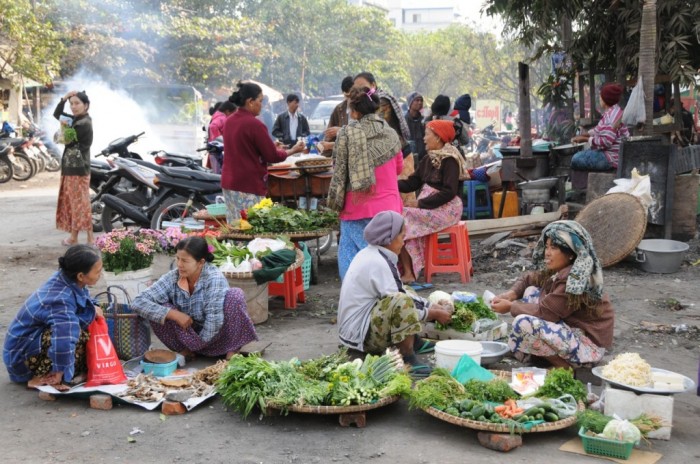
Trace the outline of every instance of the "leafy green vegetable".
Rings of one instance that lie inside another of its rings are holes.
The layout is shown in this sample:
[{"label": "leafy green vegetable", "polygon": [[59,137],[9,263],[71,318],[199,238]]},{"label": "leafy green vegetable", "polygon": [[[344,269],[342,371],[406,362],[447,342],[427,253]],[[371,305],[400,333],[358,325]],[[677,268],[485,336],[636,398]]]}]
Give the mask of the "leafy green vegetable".
[{"label": "leafy green vegetable", "polygon": [[338,223],[338,213],[333,211],[307,210],[299,209],[298,211],[276,203],[271,206],[256,209],[250,208],[247,211],[248,222],[253,226],[249,233],[275,233],[309,231],[336,227]]},{"label": "leafy green vegetable", "polygon": [[565,394],[570,394],[578,401],[582,401],[586,399],[587,395],[586,389],[583,383],[575,379],[573,373],[573,369],[556,368],[549,371],[546,375],[544,384],[537,390],[535,396],[545,398],[557,398]]},{"label": "leafy green vegetable", "polygon": [[61,130],[63,130],[63,134],[64,142],[66,145],[71,143],[74,142],[78,141],[77,133],[75,129],[71,127],[65,127]]},{"label": "leafy green vegetable", "polygon": [[586,409],[586,410],[577,412],[577,426],[583,428],[596,434],[602,433],[606,426],[614,417],[607,416],[595,410]]},{"label": "leafy green vegetable", "polygon": [[509,399],[514,399],[520,397],[509,385],[504,379],[493,379],[489,381],[484,381],[473,379],[465,383],[465,391],[468,398],[478,401],[488,401],[498,403],[502,403]]},{"label": "leafy green vegetable", "polygon": [[429,377],[416,383],[411,395],[409,403],[409,407],[423,409],[430,407],[434,407],[440,410],[444,410],[455,402],[465,398],[465,390],[463,385],[453,378],[447,370],[440,368],[434,369]]},{"label": "leafy green vegetable", "polygon": [[276,376],[274,366],[269,362],[256,355],[247,356],[235,355],[230,360],[225,370],[221,373],[217,383],[217,390],[221,396],[224,403],[239,412],[245,419],[248,415],[257,404],[263,411],[265,407],[265,399],[270,392],[268,387]]},{"label": "leafy green vegetable", "polygon": [[473,323],[480,319],[489,319],[494,320],[499,317],[484,303],[482,298],[478,296],[477,301],[468,303],[457,301],[454,304],[455,310],[452,316],[451,322],[447,325],[443,325],[435,321],[435,329],[442,330],[449,328],[462,332],[467,332],[471,331]]}]

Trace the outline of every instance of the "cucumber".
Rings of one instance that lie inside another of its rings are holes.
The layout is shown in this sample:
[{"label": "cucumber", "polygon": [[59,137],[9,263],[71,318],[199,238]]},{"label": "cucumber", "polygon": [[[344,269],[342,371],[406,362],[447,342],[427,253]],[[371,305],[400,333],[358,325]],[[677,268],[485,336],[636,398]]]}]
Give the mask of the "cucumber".
[{"label": "cucumber", "polygon": [[559,419],[558,415],[552,412],[547,412],[546,414],[545,412],[544,419],[548,422],[555,422],[559,420]]},{"label": "cucumber", "polygon": [[544,420],[544,418],[543,414],[539,413],[535,415],[534,419],[537,420]]},{"label": "cucumber", "polygon": [[473,408],[475,404],[479,404],[475,402],[472,400],[466,399],[459,402],[458,408],[462,411],[469,411]]},{"label": "cucumber", "polygon": [[523,412],[523,415],[532,416],[536,415],[536,414],[540,413],[544,414],[544,411],[541,411],[539,407],[535,406],[536,407],[532,407]]},{"label": "cucumber", "polygon": [[523,414],[516,419],[514,420],[519,423],[523,423],[527,422],[531,420],[530,416]]},{"label": "cucumber", "polygon": [[487,420],[485,416],[484,415],[480,415],[482,416],[479,416],[477,420],[481,422],[486,422]]},{"label": "cucumber", "polygon": [[470,411],[471,413],[474,417],[478,417],[484,415],[486,412],[486,408],[485,408],[481,405],[477,405]]}]

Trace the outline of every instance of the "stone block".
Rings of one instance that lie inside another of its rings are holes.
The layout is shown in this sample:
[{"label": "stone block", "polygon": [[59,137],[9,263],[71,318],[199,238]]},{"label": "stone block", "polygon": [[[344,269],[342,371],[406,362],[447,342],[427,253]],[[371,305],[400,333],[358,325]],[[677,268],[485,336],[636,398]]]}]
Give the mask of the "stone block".
[{"label": "stone block", "polygon": [[113,406],[112,399],[111,395],[103,394],[94,394],[90,396],[90,406],[92,409],[105,410],[111,410]]},{"label": "stone block", "polygon": [[669,396],[650,394],[637,394],[633,392],[609,387],[605,389],[605,409],[604,413],[611,416],[616,413],[621,419],[633,419],[644,413],[660,417],[667,426],[665,426],[653,432],[649,433],[648,438],[664,440],[670,440],[673,412],[673,408],[674,400],[673,396]]},{"label": "stone block", "polygon": [[480,444],[486,448],[501,452],[507,452],[518,447],[522,446],[522,435],[515,435],[499,433],[482,432],[478,432],[477,438]]},{"label": "stone block", "polygon": [[186,413],[187,411],[186,407],[182,403],[178,402],[170,401],[164,401],[162,405],[161,412],[165,415],[181,415]]},{"label": "stone block", "polygon": [[39,399],[43,400],[44,401],[56,401],[56,396],[50,393],[42,391],[40,391],[38,395]]}]

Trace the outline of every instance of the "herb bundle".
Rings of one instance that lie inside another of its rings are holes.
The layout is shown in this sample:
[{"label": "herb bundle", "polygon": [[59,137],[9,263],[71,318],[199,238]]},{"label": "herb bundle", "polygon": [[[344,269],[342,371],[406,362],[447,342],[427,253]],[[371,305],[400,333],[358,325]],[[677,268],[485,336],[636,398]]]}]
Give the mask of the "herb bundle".
[{"label": "herb bundle", "polygon": [[468,332],[472,330],[473,323],[480,319],[488,319],[495,320],[499,317],[486,305],[481,297],[478,297],[476,301],[468,303],[457,301],[454,304],[455,310],[452,316],[451,322],[447,325],[443,325],[438,322],[435,322],[436,329],[443,330],[451,328],[460,332]]},{"label": "herb bundle", "polygon": [[556,368],[549,371],[546,376],[544,383],[537,391],[535,396],[543,398],[558,398],[565,394],[570,394],[578,401],[584,401],[587,397],[587,392],[583,383],[575,379],[573,374],[573,370],[562,368]]},{"label": "herb bundle", "polygon": [[335,228],[338,223],[338,213],[333,211],[305,210],[301,209],[297,210],[275,203],[270,206],[266,206],[258,208],[249,208],[247,211],[247,219],[252,227],[250,233],[275,233],[294,232],[313,231],[322,229]]}]

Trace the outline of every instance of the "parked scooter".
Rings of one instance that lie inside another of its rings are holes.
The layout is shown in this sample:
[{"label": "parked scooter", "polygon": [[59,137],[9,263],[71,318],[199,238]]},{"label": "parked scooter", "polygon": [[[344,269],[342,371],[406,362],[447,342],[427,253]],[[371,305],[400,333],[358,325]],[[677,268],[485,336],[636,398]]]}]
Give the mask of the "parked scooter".
[{"label": "parked scooter", "polygon": [[0,184],[5,183],[9,181],[13,178],[14,171],[12,159],[14,158],[13,152],[14,150],[12,146],[8,143],[0,141]]},{"label": "parked scooter", "polygon": [[480,154],[487,152],[492,143],[499,142],[501,138],[494,130],[496,124],[491,124],[482,129],[475,137],[476,145],[476,152]]}]

